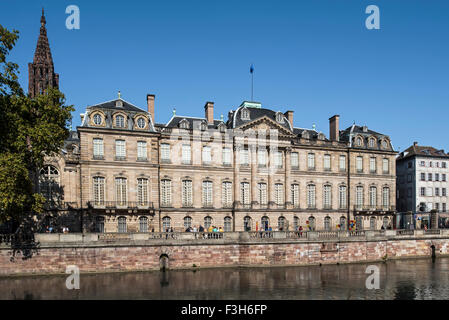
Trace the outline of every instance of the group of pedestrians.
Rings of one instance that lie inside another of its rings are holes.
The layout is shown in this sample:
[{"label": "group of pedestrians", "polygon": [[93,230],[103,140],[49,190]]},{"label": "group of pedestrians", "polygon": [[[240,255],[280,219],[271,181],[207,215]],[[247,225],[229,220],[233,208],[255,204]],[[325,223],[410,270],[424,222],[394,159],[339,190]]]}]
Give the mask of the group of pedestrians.
[{"label": "group of pedestrians", "polygon": [[221,227],[212,226],[212,225],[207,228],[206,228],[201,225],[197,226],[195,224],[192,228],[192,226],[190,226],[184,231],[189,232],[210,232],[208,233],[217,232],[224,232],[223,228]]}]

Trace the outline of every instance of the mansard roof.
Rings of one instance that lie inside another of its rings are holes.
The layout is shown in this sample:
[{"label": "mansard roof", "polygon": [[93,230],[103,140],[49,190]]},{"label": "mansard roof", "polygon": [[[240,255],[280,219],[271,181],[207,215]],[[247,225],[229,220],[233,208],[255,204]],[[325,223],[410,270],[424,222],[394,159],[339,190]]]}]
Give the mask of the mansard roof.
[{"label": "mansard roof", "polygon": [[[116,99],[97,104],[96,105],[88,106],[87,109],[91,109],[96,108],[102,109],[121,110],[127,111],[142,112],[147,112],[147,111],[136,106],[120,98]],[[121,102],[123,106],[116,106],[119,104],[116,102]]]},{"label": "mansard roof", "polygon": [[[185,121],[187,121],[189,125],[189,129],[201,129],[198,127],[194,127],[195,125],[197,126],[203,122],[207,124],[207,120],[208,119],[199,117],[177,116],[173,116],[168,122],[165,126],[165,127],[172,128],[178,128],[181,121],[185,119]],[[214,120],[214,124],[208,124],[208,128],[211,129],[217,129],[219,124],[224,122],[220,120]]]},{"label": "mansard roof", "polygon": [[[388,148],[387,146],[388,151],[393,151],[394,149],[391,143],[389,136],[369,129],[365,126],[359,126],[355,124],[349,127],[344,130],[340,130],[340,141],[348,143],[350,147],[366,148],[366,140],[370,138],[370,137],[374,137],[378,142],[385,140],[388,142]],[[360,147],[353,144],[354,139],[358,136],[362,137],[365,140],[363,146]],[[380,148],[378,145],[376,148]]]},{"label": "mansard roof", "polygon": [[401,160],[407,158],[415,156],[425,157],[438,158],[442,158],[449,159],[449,154],[446,154],[443,149],[439,150],[430,146],[418,146],[416,142],[415,144],[411,146],[402,152],[400,154],[397,159],[397,160]]}]

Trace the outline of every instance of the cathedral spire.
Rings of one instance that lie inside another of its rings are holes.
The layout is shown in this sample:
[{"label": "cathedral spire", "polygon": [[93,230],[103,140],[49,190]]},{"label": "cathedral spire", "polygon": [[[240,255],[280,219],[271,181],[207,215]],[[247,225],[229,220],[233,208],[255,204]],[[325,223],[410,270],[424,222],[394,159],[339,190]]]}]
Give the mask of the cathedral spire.
[{"label": "cathedral spire", "polygon": [[33,97],[44,92],[49,87],[59,87],[59,75],[54,72],[54,66],[49,43],[47,36],[46,23],[44,12],[44,8],[42,8],[41,24],[40,31],[35,52],[34,54],[33,63],[29,63],[29,95]]}]

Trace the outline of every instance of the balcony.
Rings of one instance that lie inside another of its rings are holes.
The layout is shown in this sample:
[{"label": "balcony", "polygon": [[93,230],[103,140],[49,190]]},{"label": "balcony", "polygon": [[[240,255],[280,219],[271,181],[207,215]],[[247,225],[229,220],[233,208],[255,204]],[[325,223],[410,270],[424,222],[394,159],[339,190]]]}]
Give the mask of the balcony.
[{"label": "balcony", "polygon": [[364,214],[381,214],[392,213],[396,212],[395,206],[371,206],[355,205],[353,209],[354,209],[354,212]]},{"label": "balcony", "polygon": [[97,201],[93,200],[95,201],[89,201],[87,204],[89,208],[97,209],[112,210],[147,210],[152,209],[154,208],[153,203],[154,202],[139,202],[123,201],[125,202],[119,201]]}]

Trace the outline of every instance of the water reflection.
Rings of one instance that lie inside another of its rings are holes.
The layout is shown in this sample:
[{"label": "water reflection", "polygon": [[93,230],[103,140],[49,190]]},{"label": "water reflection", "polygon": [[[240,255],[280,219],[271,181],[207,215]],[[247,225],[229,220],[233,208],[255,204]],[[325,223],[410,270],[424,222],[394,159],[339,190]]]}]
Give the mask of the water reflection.
[{"label": "water reflection", "polygon": [[335,265],[304,267],[246,268],[208,269],[193,271],[179,271],[169,270],[165,272],[121,273],[95,275],[81,274],[80,290],[67,290],[65,286],[66,276],[53,276],[6,278],[0,278],[0,299],[175,299],[399,299],[449,299],[449,258],[438,258],[433,264],[431,259],[394,261],[376,264],[380,270],[380,289],[368,291],[365,287],[367,264]]}]

